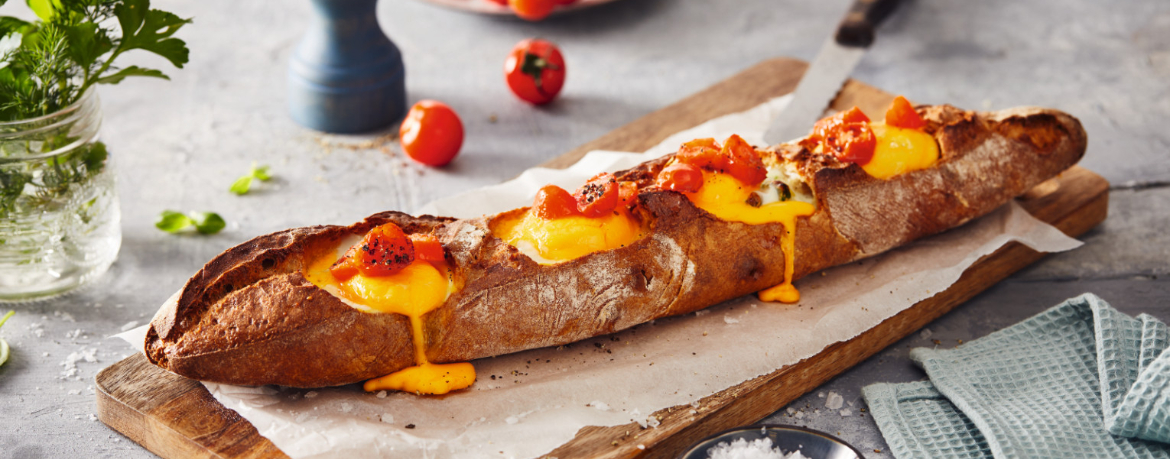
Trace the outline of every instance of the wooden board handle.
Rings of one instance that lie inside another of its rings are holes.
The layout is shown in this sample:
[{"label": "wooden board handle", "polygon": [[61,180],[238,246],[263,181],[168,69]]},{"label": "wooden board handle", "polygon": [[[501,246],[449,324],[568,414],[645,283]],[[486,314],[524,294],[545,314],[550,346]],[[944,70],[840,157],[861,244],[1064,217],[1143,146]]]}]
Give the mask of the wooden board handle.
[{"label": "wooden board handle", "polygon": [[835,35],[835,41],[843,46],[858,47],[869,47],[874,40],[876,27],[895,10],[900,0],[855,0],[845,17],[839,26]]}]

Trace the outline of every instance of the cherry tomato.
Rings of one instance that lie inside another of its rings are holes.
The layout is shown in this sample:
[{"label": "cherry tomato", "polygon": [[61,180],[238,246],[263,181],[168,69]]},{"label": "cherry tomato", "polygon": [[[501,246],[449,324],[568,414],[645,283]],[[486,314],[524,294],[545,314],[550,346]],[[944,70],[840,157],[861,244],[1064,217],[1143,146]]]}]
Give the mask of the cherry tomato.
[{"label": "cherry tomato", "polygon": [[543,19],[548,16],[556,5],[556,0],[508,0],[509,5],[517,16],[529,21],[538,21]]},{"label": "cherry tomato", "polygon": [[737,135],[733,135],[725,141],[721,155],[727,160],[723,170],[748,185],[757,185],[765,179],[767,174],[765,166],[753,147]]},{"label": "cherry tomato", "polygon": [[427,165],[437,167],[450,163],[458,153],[463,141],[463,126],[459,117],[449,106],[435,100],[424,100],[415,104],[408,113],[400,128],[400,142],[405,152],[414,160]]},{"label": "cherry tomato", "polygon": [[721,147],[712,139],[698,139],[683,144],[677,156],[680,162],[703,168],[714,169],[731,175],[748,185],[755,185],[761,183],[766,176],[766,170],[761,159],[753,147],[737,135],[733,135],[726,140],[725,144]]},{"label": "cherry tomato", "polygon": [[619,201],[619,192],[616,180],[610,173],[602,173],[589,180],[586,184],[576,190],[573,196],[576,200],[578,210],[585,216],[591,218],[601,217],[610,212],[616,207]]},{"label": "cherry tomato", "polygon": [[696,192],[702,187],[704,179],[701,169],[693,165],[681,162],[679,162],[664,168],[659,174],[657,178],[657,186],[664,189],[681,192]]},{"label": "cherry tomato", "polygon": [[523,100],[538,105],[552,101],[560,91],[564,83],[566,68],[562,55],[556,45],[548,41],[540,39],[526,39],[515,45],[505,63],[506,80],[513,93]]},{"label": "cherry tomato", "polygon": [[533,205],[534,212],[540,218],[547,220],[558,219],[575,215],[579,215],[576,199],[567,191],[555,185],[547,185],[539,190],[535,198]]},{"label": "cherry tomato", "polygon": [[639,204],[638,197],[638,185],[634,182],[625,181],[625,182],[618,182],[619,190],[619,205],[624,208],[631,209]]},{"label": "cherry tomato", "polygon": [[717,169],[721,159],[720,159],[722,148],[713,138],[704,138],[702,139],[697,139],[687,142],[682,145],[676,157],[682,162],[702,168],[706,168]]},{"label": "cherry tomato", "polygon": [[869,125],[869,118],[855,106],[849,110],[821,120],[815,124],[811,138],[822,144],[826,152],[835,156],[838,160],[856,163],[860,165],[867,164],[872,158],[876,145],[876,139]]},{"label": "cherry tomato", "polygon": [[[415,255],[415,250],[412,242],[398,226],[392,223],[388,223],[372,229],[356,244],[348,250],[345,256],[333,266],[350,264],[363,275],[373,277],[391,275],[401,270],[413,262]],[[343,267],[338,269],[342,275],[349,271]]]},{"label": "cherry tomato", "polygon": [[491,3],[494,3],[503,6],[508,6],[508,0],[485,0]]},{"label": "cherry tomato", "polygon": [[330,273],[337,279],[342,282],[347,280],[358,274],[358,269],[353,259],[356,255],[360,242],[348,249],[344,256],[337,260],[330,268]]},{"label": "cherry tomato", "polygon": [[890,126],[908,129],[920,129],[926,125],[926,123],[906,98],[900,95],[894,99],[885,115],[885,123]]},{"label": "cherry tomato", "polygon": [[443,247],[436,236],[432,234],[412,234],[408,236],[412,243],[416,257],[421,260],[432,263],[445,262],[445,252]]}]

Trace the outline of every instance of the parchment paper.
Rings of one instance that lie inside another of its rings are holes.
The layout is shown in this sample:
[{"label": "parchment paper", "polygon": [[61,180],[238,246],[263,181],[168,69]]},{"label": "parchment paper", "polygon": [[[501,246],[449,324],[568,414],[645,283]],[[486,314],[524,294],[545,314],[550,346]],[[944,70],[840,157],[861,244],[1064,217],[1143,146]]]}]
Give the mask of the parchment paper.
[{"label": "parchment paper", "polygon": [[[206,383],[210,392],[227,407],[236,410],[285,453],[293,457],[536,457],[570,440],[585,425],[609,426],[637,421],[652,429],[658,422],[647,417],[659,409],[691,403],[726,388],[812,356],[833,343],[849,339],[918,302],[948,288],[975,260],[1014,240],[1042,252],[1068,251],[1081,243],[1029,215],[1014,203],[968,225],[896,250],[876,258],[838,267],[796,282],[803,295],[799,305],[765,304],[750,295],[691,314],[644,324],[622,332],[569,345],[474,361],[479,379],[470,389],[438,398],[399,393],[364,394],[358,385],[311,391],[272,387],[251,388]],[[673,136],[644,154],[594,151],[568,170],[531,169],[513,181],[430,203],[418,212],[467,217],[528,205],[538,188],[550,182],[571,189],[597,172],[618,170],[675,150],[680,142],[699,137],[724,138],[734,132],[759,145],[763,130],[789,99],[784,96],[742,113],[724,116]]]}]

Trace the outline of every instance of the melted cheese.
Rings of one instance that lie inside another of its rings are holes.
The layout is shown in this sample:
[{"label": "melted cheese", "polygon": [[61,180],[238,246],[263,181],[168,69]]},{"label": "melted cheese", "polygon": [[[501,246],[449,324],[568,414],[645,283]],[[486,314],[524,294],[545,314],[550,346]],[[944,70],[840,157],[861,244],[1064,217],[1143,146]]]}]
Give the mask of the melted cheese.
[{"label": "melted cheese", "polygon": [[387,389],[398,390],[422,394],[443,394],[468,387],[475,381],[475,369],[470,363],[434,364],[427,361],[422,326],[422,315],[442,305],[446,300],[452,288],[445,269],[417,259],[401,271],[388,276],[368,277],[360,274],[340,283],[329,271],[329,267],[337,260],[335,253],[329,252],[315,259],[305,273],[306,278],[314,284],[348,301],[382,313],[393,313],[405,315],[410,319],[416,365],[399,371],[387,376],[367,381],[363,387],[367,391]]},{"label": "melted cheese", "polygon": [[552,264],[577,258],[592,253],[624,247],[640,239],[644,234],[643,228],[634,218],[624,212],[617,212],[596,218],[577,216],[548,220],[538,217],[531,210],[518,216],[503,219],[492,226],[495,235],[521,251],[540,264]]},{"label": "melted cheese", "polygon": [[881,123],[872,123],[870,126],[876,138],[876,146],[874,155],[870,162],[861,167],[870,175],[884,180],[903,173],[928,168],[934,165],[940,156],[938,146],[933,136],[919,130],[899,128]]},{"label": "melted cheese", "polygon": [[791,200],[771,203],[754,208],[746,203],[749,196],[755,189],[726,174],[708,172],[704,172],[705,180],[703,187],[698,192],[687,194],[691,201],[698,207],[725,221],[736,221],[751,224],[778,222],[783,224],[785,231],[781,238],[782,249],[785,257],[785,281],[781,284],[759,292],[761,300],[794,303],[799,301],[799,293],[791,283],[794,270],[795,236],[796,221],[798,217],[811,215],[816,209],[812,203]]}]

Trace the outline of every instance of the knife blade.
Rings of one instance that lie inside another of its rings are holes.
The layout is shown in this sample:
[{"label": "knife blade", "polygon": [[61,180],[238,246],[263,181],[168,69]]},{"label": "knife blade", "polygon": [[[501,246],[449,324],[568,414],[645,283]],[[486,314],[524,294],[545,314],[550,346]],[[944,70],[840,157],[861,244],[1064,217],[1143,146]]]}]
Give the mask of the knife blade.
[{"label": "knife blade", "polygon": [[832,37],[826,41],[796,87],[789,105],[783,110],[765,133],[764,140],[770,144],[776,144],[805,136],[828,107],[874,40],[876,27],[893,12],[900,0],[856,0]]}]

